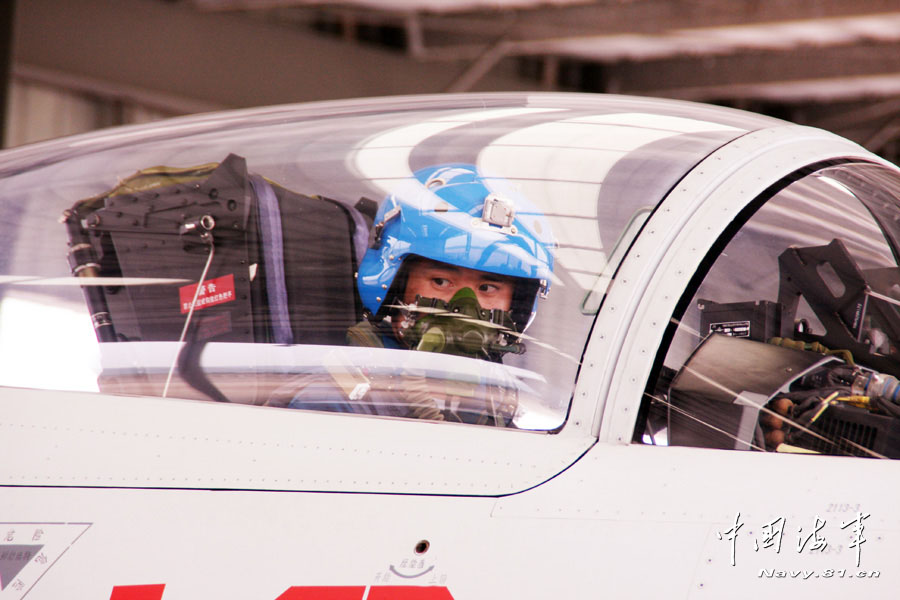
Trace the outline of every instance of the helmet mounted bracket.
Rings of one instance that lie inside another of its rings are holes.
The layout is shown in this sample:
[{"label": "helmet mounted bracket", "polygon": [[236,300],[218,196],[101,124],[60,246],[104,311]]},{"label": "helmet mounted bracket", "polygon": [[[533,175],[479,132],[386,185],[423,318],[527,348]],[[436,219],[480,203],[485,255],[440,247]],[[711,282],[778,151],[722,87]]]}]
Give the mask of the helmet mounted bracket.
[{"label": "helmet mounted bracket", "polygon": [[513,224],[516,214],[515,206],[511,200],[504,198],[493,193],[486,195],[481,218],[481,224],[500,228],[503,233],[510,234],[517,234],[517,229]]},{"label": "helmet mounted bracket", "polygon": [[399,205],[393,208],[385,214],[383,219],[372,228],[372,237],[370,241],[369,247],[373,249],[377,249],[381,246],[384,228],[392,220],[401,215],[401,209]]}]

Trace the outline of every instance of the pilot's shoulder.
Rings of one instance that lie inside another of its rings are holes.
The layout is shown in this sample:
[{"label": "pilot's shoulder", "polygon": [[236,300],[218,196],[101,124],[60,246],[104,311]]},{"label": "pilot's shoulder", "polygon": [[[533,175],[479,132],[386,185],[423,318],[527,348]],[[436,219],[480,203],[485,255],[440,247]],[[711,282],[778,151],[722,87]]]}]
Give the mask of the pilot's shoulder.
[{"label": "pilot's shoulder", "polygon": [[347,334],[347,343],[352,346],[381,348],[385,347],[384,341],[382,337],[373,325],[367,320],[363,320],[348,329]]}]

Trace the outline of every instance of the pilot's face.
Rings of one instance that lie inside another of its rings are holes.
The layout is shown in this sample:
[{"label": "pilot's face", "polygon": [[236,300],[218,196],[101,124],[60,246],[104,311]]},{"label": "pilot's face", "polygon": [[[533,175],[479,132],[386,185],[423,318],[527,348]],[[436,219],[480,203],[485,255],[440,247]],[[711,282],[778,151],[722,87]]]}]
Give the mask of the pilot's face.
[{"label": "pilot's face", "polygon": [[425,259],[418,259],[409,266],[407,282],[403,301],[408,304],[415,303],[417,295],[449,301],[460,290],[467,287],[474,292],[482,309],[500,309],[506,311],[510,310],[515,286],[513,278],[465,268],[448,265]]}]

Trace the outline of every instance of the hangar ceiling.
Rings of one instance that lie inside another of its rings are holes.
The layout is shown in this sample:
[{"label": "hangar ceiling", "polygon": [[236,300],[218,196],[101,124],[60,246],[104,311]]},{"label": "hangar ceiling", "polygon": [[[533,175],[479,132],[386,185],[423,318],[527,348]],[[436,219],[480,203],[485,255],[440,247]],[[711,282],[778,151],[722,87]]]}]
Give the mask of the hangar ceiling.
[{"label": "hangar ceiling", "polygon": [[735,106],[833,130],[896,162],[900,147],[900,0],[433,0],[345,0],[337,3],[312,0],[181,0],[199,11],[237,14],[299,28],[354,44],[373,44],[394,49],[412,61],[458,71],[446,91],[466,91],[499,65],[512,62],[518,75],[540,89],[625,93],[680,98]]}]

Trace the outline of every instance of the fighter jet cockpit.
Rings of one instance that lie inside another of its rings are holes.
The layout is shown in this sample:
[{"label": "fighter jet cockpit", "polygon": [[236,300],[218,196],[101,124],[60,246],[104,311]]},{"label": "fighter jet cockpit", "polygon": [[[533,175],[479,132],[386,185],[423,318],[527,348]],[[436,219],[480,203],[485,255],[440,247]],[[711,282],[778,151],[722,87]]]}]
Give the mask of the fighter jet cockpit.
[{"label": "fighter jet cockpit", "polygon": [[[437,98],[262,109],[115,131],[16,151],[1,174],[0,195],[7,200],[1,237],[8,251],[0,261],[0,386],[176,401],[249,405],[286,418],[300,410],[563,434],[569,422],[600,440],[621,412],[620,443],[897,458],[900,454],[900,224],[900,183],[891,168],[860,158],[836,159],[759,174],[759,187],[734,202],[734,214],[675,215],[690,201],[707,207],[706,187],[681,204],[671,199],[710,157],[778,121],[711,107],[630,99],[513,95]],[[665,255],[685,266],[683,280],[661,291],[651,287]],[[688,252],[667,244],[694,226],[716,231]],[[638,335],[637,302],[653,302],[648,323],[662,323],[649,337]],[[615,379],[633,357],[635,387],[620,393]]]},{"label": "fighter jet cockpit", "polygon": [[[248,170],[246,158],[231,153],[220,162],[185,168],[157,167],[137,171],[106,192],[74,203],[61,220],[67,231],[71,272],[80,279],[97,338],[109,358],[97,380],[104,391],[172,396],[290,408],[451,421],[512,427],[546,382],[539,374],[502,364],[506,356],[523,355],[530,340],[525,334],[551,284],[556,243],[546,216],[501,179],[488,180],[474,165],[450,164],[423,168],[382,201],[360,196],[355,202],[295,192]],[[201,364],[201,357],[208,349],[230,355],[231,364]],[[114,364],[123,351],[144,353],[138,367]],[[178,343],[168,369],[162,361],[173,342]],[[132,286],[115,285],[116,278],[129,278]],[[112,285],[89,285],[95,279]]]},{"label": "fighter jet cockpit", "polygon": [[644,427],[635,437],[645,443],[729,449],[900,458],[900,270],[899,183],[894,176],[876,165],[837,165],[803,172],[771,190],[740,216],[698,273],[682,299],[646,394]]},{"label": "fighter jet cockpit", "polygon": [[[0,385],[94,393],[435,421],[554,433],[565,426],[583,356],[599,309],[628,248],[665,194],[703,157],[759,124],[740,113],[723,110],[696,114],[696,107],[676,105],[659,115],[620,99],[497,96],[486,106],[482,98],[436,98],[429,104],[384,100],[380,112],[372,104],[274,109],[173,122],[168,128],[140,127],[22,152],[0,184],[4,197],[17,198],[4,235],[10,249],[0,290],[2,347],[15,349],[0,366]],[[24,323],[39,322],[55,344],[38,343]]]}]

